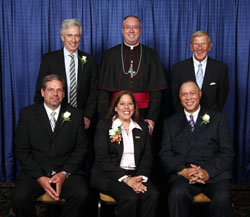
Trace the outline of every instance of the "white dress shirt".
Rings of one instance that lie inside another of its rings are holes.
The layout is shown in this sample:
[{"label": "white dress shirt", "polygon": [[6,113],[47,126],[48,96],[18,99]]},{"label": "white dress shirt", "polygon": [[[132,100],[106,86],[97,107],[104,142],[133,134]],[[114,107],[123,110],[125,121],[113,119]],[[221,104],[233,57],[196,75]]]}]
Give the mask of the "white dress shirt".
[{"label": "white dress shirt", "polygon": [[195,123],[196,123],[200,109],[201,108],[199,105],[199,109],[193,113],[192,114],[188,112],[184,109],[184,112],[189,123],[190,119],[190,115],[193,115],[193,119]]},{"label": "white dress shirt", "polygon": [[[68,103],[70,103],[70,63],[72,58],[70,57],[71,53],[64,47],[64,57],[65,67],[67,83],[67,91]],[[77,84],[78,74],[78,49],[77,51],[73,53],[74,57],[75,65],[76,84]]]},{"label": "white dress shirt", "polygon": [[[131,119],[130,120],[129,129],[127,134],[125,129],[122,124],[122,123],[119,118],[118,118],[114,120],[112,124],[112,128],[121,126],[122,137],[123,141],[123,152],[122,157],[120,163],[120,167],[126,170],[135,170],[136,168],[134,154],[134,143],[132,130],[135,128],[142,130],[140,126],[135,122]],[[123,182],[121,181],[129,176],[126,175],[118,179],[118,181]],[[149,177],[142,176],[143,182],[147,182],[148,178]]]},{"label": "white dress shirt", "polygon": [[60,112],[61,105],[60,104],[56,110],[53,110],[49,108],[49,107],[45,105],[45,104],[44,102],[44,106],[49,119],[50,119],[52,111],[53,112],[55,112],[56,113],[54,117],[55,117],[55,118],[57,122],[58,116]]},{"label": "white dress shirt", "polygon": [[197,61],[193,55],[193,59],[195,74],[195,78],[197,75],[198,69],[198,65],[201,64],[202,64],[203,80],[205,76],[205,72],[207,63],[208,56],[206,56],[206,58],[201,62]]}]

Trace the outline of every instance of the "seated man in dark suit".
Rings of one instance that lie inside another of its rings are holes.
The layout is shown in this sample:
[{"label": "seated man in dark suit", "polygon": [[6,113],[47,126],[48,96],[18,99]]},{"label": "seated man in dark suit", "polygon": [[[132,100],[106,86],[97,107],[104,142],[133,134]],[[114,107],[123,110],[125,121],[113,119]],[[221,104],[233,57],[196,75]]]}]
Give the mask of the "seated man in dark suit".
[{"label": "seated man in dark suit", "polygon": [[233,159],[234,153],[226,118],[223,113],[213,110],[204,108],[200,106],[200,99],[202,94],[196,83],[192,81],[188,81],[181,85],[179,95],[181,103],[184,108],[183,112],[177,113],[165,121],[163,134],[162,145],[160,155],[164,169],[169,175],[169,180],[170,188],[168,197],[169,211],[171,217],[189,217],[189,207],[195,195],[204,192],[211,200],[209,207],[211,216],[218,217],[232,217],[233,215],[231,198],[230,193],[230,182],[231,176],[229,171],[229,167]]},{"label": "seated man in dark suit", "polygon": [[83,115],[82,111],[75,108],[69,105],[62,105],[61,103],[64,97],[65,89],[65,82],[59,75],[47,75],[42,82],[41,93],[45,102],[26,107],[21,110],[16,132],[15,147],[15,151],[16,157],[21,166],[21,172],[17,179],[13,200],[14,210],[17,217],[36,217],[35,202],[38,197],[45,192],[53,199],[57,201],[63,197],[66,201],[60,216],[69,217],[76,217],[82,213],[88,193],[88,189],[83,174],[82,165],[87,149],[87,140],[85,132]]},{"label": "seated man in dark suit", "polygon": [[196,31],[192,36],[192,40],[190,44],[190,47],[193,53],[193,57],[174,64],[173,68],[171,85],[171,89],[174,106],[177,111],[182,111],[181,103],[179,97],[179,89],[182,83],[188,81],[193,81],[197,83],[202,92],[202,96],[200,101],[200,105],[202,106],[220,111],[222,110],[226,101],[229,90],[228,66],[224,63],[208,57],[208,53],[212,47],[212,43],[209,36],[207,32],[201,31]]}]

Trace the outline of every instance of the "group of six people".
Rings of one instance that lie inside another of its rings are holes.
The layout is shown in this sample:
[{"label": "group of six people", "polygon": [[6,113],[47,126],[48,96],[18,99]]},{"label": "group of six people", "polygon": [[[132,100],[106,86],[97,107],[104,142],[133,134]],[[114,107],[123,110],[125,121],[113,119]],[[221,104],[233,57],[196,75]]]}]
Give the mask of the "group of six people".
[{"label": "group of six people", "polygon": [[[89,192],[89,185],[83,165],[87,158],[89,146],[94,144],[94,159],[89,180],[91,187],[113,197],[118,201],[117,210],[118,217],[155,217],[158,205],[159,192],[152,180],[152,134],[160,111],[162,90],[167,88],[164,71],[159,57],[156,51],[140,43],[141,21],[136,15],[129,15],[123,19],[122,30],[124,42],[104,52],[98,69],[94,57],[78,49],[83,29],[75,18],[62,21],[60,33],[65,48],[44,55],[41,63],[33,105],[23,108],[20,112],[15,141],[15,153],[22,170],[17,178],[13,201],[13,205],[16,216],[21,217],[35,216],[35,201],[45,191],[54,200],[66,199],[60,216],[69,217],[86,216],[85,207]],[[166,186],[168,186],[168,210],[170,217],[189,217],[189,208],[194,195],[203,192],[211,199],[210,208],[211,216],[219,217],[228,217],[233,216],[230,188],[231,176],[229,170],[234,154],[226,119],[222,111],[229,89],[228,67],[224,64],[207,56],[212,46],[209,35],[205,32],[199,31],[192,35],[190,46],[194,57],[175,64],[172,71],[171,91],[174,105],[177,113],[165,120],[162,131],[161,149],[159,153],[163,169],[169,176]]]}]

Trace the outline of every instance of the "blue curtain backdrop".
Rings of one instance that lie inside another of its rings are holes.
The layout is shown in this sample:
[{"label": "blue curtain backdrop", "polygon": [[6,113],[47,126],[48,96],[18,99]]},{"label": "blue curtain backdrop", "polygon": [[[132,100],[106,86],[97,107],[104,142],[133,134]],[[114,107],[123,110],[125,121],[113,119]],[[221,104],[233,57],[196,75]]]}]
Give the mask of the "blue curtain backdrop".
[{"label": "blue curtain backdrop", "polygon": [[[160,56],[169,84],[171,80],[171,72],[173,64],[178,61],[188,58],[192,55],[189,48],[191,34],[200,29],[208,32],[211,36],[213,47],[209,55],[228,64],[230,81],[230,91],[224,111],[227,116],[236,154],[232,170],[235,182],[245,182],[250,181],[250,102],[249,98],[250,88],[250,48],[250,7],[249,0],[69,0],[0,0],[0,50],[1,54],[0,61],[0,113],[1,117],[0,124],[0,181],[12,182],[15,178],[17,169],[13,151],[15,131],[19,110],[23,107],[33,103],[33,99],[36,81],[42,56],[45,53],[61,48],[63,45],[60,39],[59,29],[62,21],[67,18],[77,18],[83,24],[83,33],[80,48],[81,49],[96,56],[99,61],[103,51],[122,42],[121,27],[123,17],[129,14],[136,14],[142,19],[142,31],[141,42],[157,50]],[[163,105],[165,118],[171,113],[171,102],[168,89],[164,94]]]}]

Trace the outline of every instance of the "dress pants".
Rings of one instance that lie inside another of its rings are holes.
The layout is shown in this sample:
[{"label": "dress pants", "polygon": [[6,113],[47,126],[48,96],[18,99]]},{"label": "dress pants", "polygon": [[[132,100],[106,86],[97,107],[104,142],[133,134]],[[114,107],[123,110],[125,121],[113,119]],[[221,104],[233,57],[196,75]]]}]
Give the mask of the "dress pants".
[{"label": "dress pants", "polygon": [[[66,200],[61,213],[61,217],[73,217],[84,216],[84,208],[88,194],[88,190],[86,182],[83,175],[70,175],[65,181],[62,186],[61,194],[61,198],[63,198]],[[32,217],[36,216],[35,203],[37,198],[45,192],[38,182],[34,179],[28,178],[30,179],[23,179],[17,180],[15,189],[13,197],[13,206],[16,217]]]},{"label": "dress pants", "polygon": [[200,193],[204,193],[211,199],[211,203],[209,204],[209,208],[210,216],[217,217],[233,217],[233,213],[231,197],[230,192],[230,180],[222,180],[215,183],[199,184],[189,184],[188,180],[181,176],[174,181],[170,183],[170,186],[168,198],[169,209],[170,217],[189,217],[190,206],[194,196]]},{"label": "dress pants", "polygon": [[118,214],[118,217],[137,217],[135,216],[144,217],[155,217],[157,205],[159,194],[158,190],[155,187],[149,180],[145,183],[142,183],[147,187],[147,191],[144,193],[136,194],[132,188],[126,184],[122,182],[110,180],[108,184],[108,187],[107,192],[102,192],[109,195],[115,198],[118,202],[117,210]]}]

